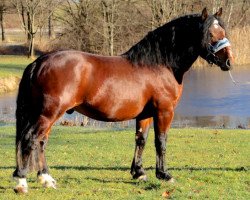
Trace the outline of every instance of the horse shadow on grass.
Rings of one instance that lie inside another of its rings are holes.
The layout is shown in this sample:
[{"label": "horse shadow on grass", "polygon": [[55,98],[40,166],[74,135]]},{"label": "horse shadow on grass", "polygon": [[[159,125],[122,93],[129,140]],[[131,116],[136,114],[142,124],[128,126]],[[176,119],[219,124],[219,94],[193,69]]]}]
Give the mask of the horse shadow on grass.
[{"label": "horse shadow on grass", "polygon": [[[181,167],[169,167],[168,170],[173,171],[233,171],[237,172],[244,171],[248,171],[250,168],[250,166],[232,167],[200,167],[185,166]],[[49,168],[59,170],[72,170],[85,171],[98,170],[117,171],[128,171],[131,169],[128,167],[123,166],[109,167],[100,167],[82,166],[52,166]],[[152,167],[148,167],[144,169],[146,170],[154,170],[155,168],[151,166]],[[1,166],[0,168],[1,170]]]},{"label": "horse shadow on grass", "polygon": [[[160,183],[151,181],[143,182],[131,179],[121,178],[123,177],[107,178],[100,178],[93,176],[87,176],[85,179],[97,182],[97,183],[108,184],[110,183],[115,184],[113,183],[118,184],[122,183],[123,184],[127,184],[135,186],[140,186],[141,189],[148,190],[153,190],[160,189],[161,185]],[[185,166],[183,167],[173,167],[167,168],[171,171],[191,171],[189,172],[196,171],[230,171],[237,172],[246,171],[250,168],[248,166],[240,167],[234,167],[236,168],[230,167],[191,167]],[[101,171],[99,170],[108,171],[124,171],[129,172],[130,168],[125,166],[109,167],[101,167],[81,166],[52,166],[51,169],[62,170],[71,170],[88,171],[96,170]],[[155,170],[155,168],[153,167],[148,167],[144,169],[147,171],[151,170]]]},{"label": "horse shadow on grass", "polygon": [[[168,170],[171,171],[236,171],[234,172],[248,171],[250,168],[250,166],[230,167],[200,167],[184,166],[182,167],[169,167]],[[129,171],[130,169],[130,168],[125,166],[105,167],[101,167],[81,166],[69,166],[71,165],[64,166],[60,165],[58,166],[52,166],[48,167],[51,169],[62,170],[72,170],[85,171],[98,170],[117,171]],[[4,170],[15,169],[15,166],[0,166],[0,170]],[[152,167],[148,167],[144,169],[146,170],[154,170],[155,168],[151,166]]]},{"label": "horse shadow on grass", "polygon": [[106,183],[112,183],[118,184],[122,183],[123,184],[127,184],[135,186],[140,186],[145,190],[153,190],[160,189],[161,185],[162,184],[150,182],[146,181],[147,182],[143,181],[133,180],[132,179],[130,180],[119,178],[114,178],[106,179],[108,178],[103,179],[94,177],[88,177],[85,179],[89,180],[94,181],[96,182],[105,184]]}]

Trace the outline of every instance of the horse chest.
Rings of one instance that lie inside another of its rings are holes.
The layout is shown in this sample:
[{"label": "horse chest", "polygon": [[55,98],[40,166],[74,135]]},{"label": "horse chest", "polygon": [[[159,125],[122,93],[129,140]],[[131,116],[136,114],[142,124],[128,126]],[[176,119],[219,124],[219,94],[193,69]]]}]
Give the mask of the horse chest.
[{"label": "horse chest", "polygon": [[183,88],[183,85],[178,83],[173,74],[167,69],[163,71],[162,71],[161,75],[156,77],[156,78],[153,85],[154,87],[153,97],[155,105],[161,104],[166,107],[166,106],[170,106],[175,108],[181,96]]}]

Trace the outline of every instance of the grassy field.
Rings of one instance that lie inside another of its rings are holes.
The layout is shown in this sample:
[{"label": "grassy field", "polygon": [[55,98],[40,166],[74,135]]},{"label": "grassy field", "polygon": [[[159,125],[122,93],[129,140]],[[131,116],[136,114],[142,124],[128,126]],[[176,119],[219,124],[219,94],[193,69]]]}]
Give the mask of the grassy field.
[{"label": "grassy field", "polygon": [[14,169],[14,135],[15,129],[12,125],[0,128],[0,199],[30,199],[55,200],[60,199],[67,200],[92,199],[164,199],[163,193],[170,199],[250,199],[250,175],[249,171],[250,157],[250,130],[220,130],[198,129],[171,129],[169,139],[167,157],[169,170],[176,179],[176,183],[172,184],[166,183],[155,178],[155,152],[153,143],[153,134],[151,130],[144,156],[144,164],[149,180],[146,182],[140,182],[131,179],[129,172],[134,149],[134,137],[133,130],[123,130],[119,131],[111,130],[107,130],[85,129],[81,127],[65,127],[55,126],[52,131],[47,150],[47,158],[51,173],[58,183],[58,189],[43,189],[36,181],[36,173],[31,173],[28,179],[29,191],[27,195],[16,195],[12,190],[15,183],[11,180],[11,175]]}]

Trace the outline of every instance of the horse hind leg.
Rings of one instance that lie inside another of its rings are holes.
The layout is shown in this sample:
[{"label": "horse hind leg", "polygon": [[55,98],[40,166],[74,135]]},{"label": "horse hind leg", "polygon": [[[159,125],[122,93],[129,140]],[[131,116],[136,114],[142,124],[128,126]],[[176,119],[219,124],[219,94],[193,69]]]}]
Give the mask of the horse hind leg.
[{"label": "horse hind leg", "polygon": [[17,182],[17,186],[13,190],[18,193],[28,193],[28,187],[26,179],[26,176],[29,170],[30,169],[37,168],[39,169],[38,174],[38,179],[43,183],[45,187],[49,187],[56,188],[56,183],[54,179],[49,175],[44,153],[45,153],[45,147],[47,142],[50,129],[53,123],[58,117],[52,116],[48,116],[41,114],[35,121],[24,130],[23,129],[24,134],[17,143],[16,155],[17,165],[16,169],[13,174],[13,176]]},{"label": "horse hind leg", "polygon": [[48,136],[50,131],[50,129],[46,135],[45,133],[45,137],[44,137],[39,141],[38,148],[38,169],[37,178],[38,182],[42,184],[45,188],[51,188],[49,187],[56,189],[56,182],[51,176],[49,173],[49,171],[46,160],[45,153],[46,145],[48,140]]},{"label": "horse hind leg", "polygon": [[136,127],[135,146],[136,144],[135,149],[133,161],[131,167],[131,172],[130,172],[134,179],[137,179],[145,181],[147,180],[147,177],[143,168],[142,163],[142,156],[144,148],[145,147],[148,135],[149,128],[152,122],[152,118],[148,118],[150,119],[140,120],[136,120]]},{"label": "horse hind leg", "polygon": [[13,173],[13,177],[15,181],[16,179],[17,184],[14,190],[17,193],[27,193],[28,191],[28,187],[26,179],[26,176],[29,170],[29,165],[31,161],[31,156],[34,149],[36,148],[34,143],[32,141],[31,136],[30,136],[33,131],[34,127],[28,124],[26,128],[21,132],[26,132],[26,134],[19,138],[16,142],[16,168],[14,172]]}]

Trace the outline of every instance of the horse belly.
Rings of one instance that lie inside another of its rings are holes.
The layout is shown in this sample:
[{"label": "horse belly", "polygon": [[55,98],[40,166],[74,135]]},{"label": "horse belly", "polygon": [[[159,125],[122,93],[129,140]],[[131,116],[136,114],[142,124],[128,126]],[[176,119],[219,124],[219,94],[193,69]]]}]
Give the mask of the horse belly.
[{"label": "horse belly", "polygon": [[[118,102],[116,105],[112,105],[98,106],[90,105],[86,103],[84,103],[74,108],[74,110],[80,113],[93,119],[102,121],[111,122],[123,121],[136,118],[142,111],[143,107],[134,102]],[[119,106],[119,103],[123,104]]]}]

